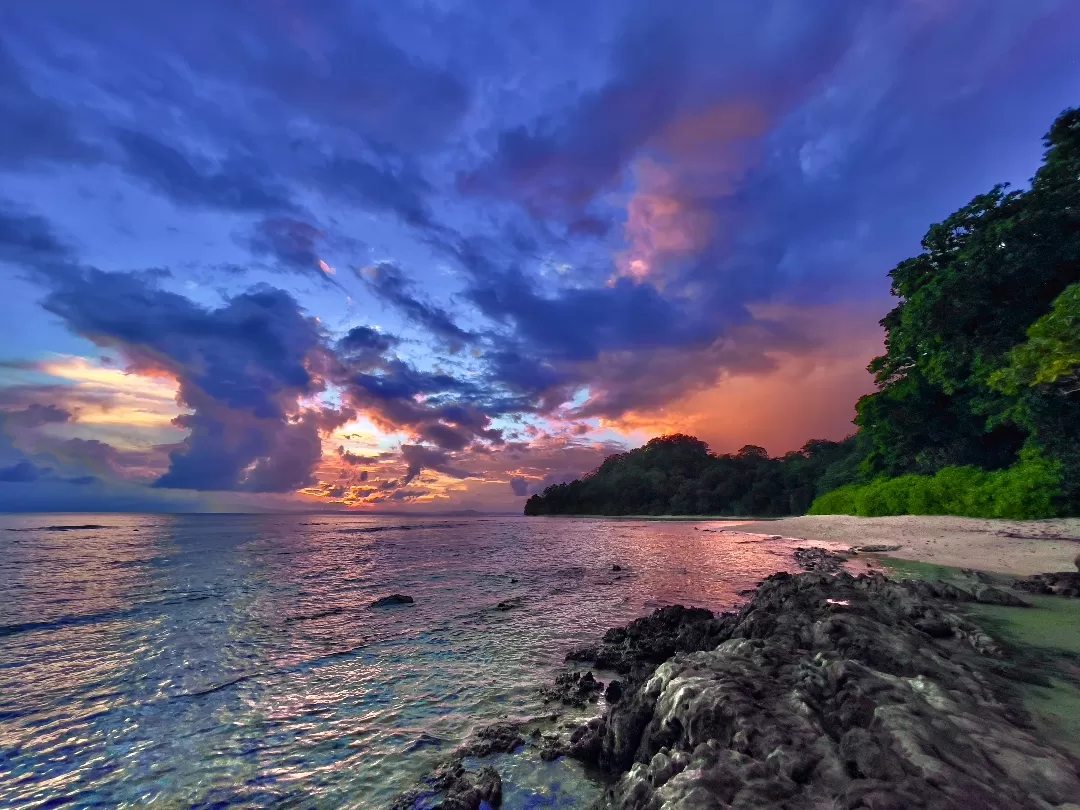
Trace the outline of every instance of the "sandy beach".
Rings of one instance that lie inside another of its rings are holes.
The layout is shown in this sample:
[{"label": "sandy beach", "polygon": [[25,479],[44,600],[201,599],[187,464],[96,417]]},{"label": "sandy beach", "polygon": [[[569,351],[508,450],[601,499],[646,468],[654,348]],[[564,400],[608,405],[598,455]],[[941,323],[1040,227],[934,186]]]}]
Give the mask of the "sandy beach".
[{"label": "sandy beach", "polygon": [[742,524],[737,530],[814,541],[848,543],[852,546],[880,545],[901,546],[898,550],[888,551],[888,557],[1022,576],[1050,572],[1075,570],[1074,560],[1080,552],[1080,519],[1062,519],[1031,521],[989,520],[942,516],[904,516],[869,518],[846,516],[805,516]]}]

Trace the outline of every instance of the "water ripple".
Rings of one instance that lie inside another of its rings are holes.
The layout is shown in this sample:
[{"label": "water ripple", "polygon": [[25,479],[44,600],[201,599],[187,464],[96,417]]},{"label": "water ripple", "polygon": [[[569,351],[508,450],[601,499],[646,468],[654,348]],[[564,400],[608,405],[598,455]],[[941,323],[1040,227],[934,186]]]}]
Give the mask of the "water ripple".
[{"label": "water ripple", "polygon": [[[706,524],[589,520],[376,518],[359,516],[106,516],[0,517],[0,586],[0,807],[380,807],[458,745],[477,724],[543,712],[535,687],[549,679],[567,650],[658,605],[679,602],[723,609],[737,601],[737,593],[786,563],[784,544],[751,542],[746,535],[700,531]],[[498,763],[507,778],[507,808],[580,806],[597,788],[571,763],[544,763],[517,756]],[[393,593],[410,594],[417,602],[407,610],[370,609],[372,600]]]}]

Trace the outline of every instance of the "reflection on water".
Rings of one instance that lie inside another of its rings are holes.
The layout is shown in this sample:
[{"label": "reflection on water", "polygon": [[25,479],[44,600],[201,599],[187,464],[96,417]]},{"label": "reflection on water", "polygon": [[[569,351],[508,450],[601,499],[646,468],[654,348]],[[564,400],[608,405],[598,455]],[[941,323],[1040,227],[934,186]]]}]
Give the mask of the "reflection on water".
[{"label": "reflection on water", "polygon": [[[53,515],[0,517],[0,806],[257,806],[380,807],[456,746],[476,723],[540,712],[535,687],[550,678],[566,650],[659,605],[679,602],[723,609],[737,601],[736,593],[787,564],[787,546],[714,531],[719,524],[506,518],[424,519],[348,516],[238,516]],[[570,806],[591,787],[569,762],[527,770],[512,764],[508,807]],[[414,596],[415,606],[371,609],[371,600],[396,591]],[[520,597],[521,607],[495,611],[497,602]],[[40,528],[63,525],[102,526],[61,532]]]}]

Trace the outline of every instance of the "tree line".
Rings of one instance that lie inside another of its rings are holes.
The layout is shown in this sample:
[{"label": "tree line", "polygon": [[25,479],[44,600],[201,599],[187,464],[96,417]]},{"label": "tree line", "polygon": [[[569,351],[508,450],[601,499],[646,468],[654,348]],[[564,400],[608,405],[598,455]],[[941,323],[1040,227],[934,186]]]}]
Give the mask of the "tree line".
[{"label": "tree line", "polygon": [[735,454],[715,455],[700,440],[682,435],[660,437],[635,450],[611,456],[597,469],[579,480],[550,487],[526,502],[525,514],[697,514],[769,516],[806,513],[891,514],[960,514],[976,516],[1030,518],[1080,514],[1080,109],[1071,109],[1057,118],[1046,137],[1043,161],[1027,191],[1012,191],[1000,184],[928,230],[919,255],[901,262],[889,274],[897,304],[881,323],[886,330],[885,353],[869,364],[878,390],[857,402],[856,434],[841,442],[815,440],[779,458],[771,458],[761,447],[747,446]]}]

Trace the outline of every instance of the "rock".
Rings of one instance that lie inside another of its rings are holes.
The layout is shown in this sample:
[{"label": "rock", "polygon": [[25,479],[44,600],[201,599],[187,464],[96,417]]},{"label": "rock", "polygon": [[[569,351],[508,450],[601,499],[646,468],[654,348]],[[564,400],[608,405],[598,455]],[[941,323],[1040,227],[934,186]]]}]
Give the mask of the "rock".
[{"label": "rock", "polygon": [[611,568],[612,571],[617,572],[621,571],[622,567],[621,566],[617,564],[613,564]]},{"label": "rock", "polygon": [[483,757],[501,753],[511,753],[526,743],[520,732],[520,724],[512,722],[502,722],[483,727],[475,731],[472,738],[463,745],[456,753],[459,757]]},{"label": "rock", "polygon": [[389,596],[382,597],[372,602],[370,607],[382,607],[398,605],[414,604],[415,600],[410,596],[396,593]]},{"label": "rock", "polygon": [[1007,590],[990,585],[981,584],[974,586],[973,593],[976,603],[1021,607],[1032,607],[1031,603],[1018,597]]},{"label": "rock", "polygon": [[1035,575],[1018,580],[1013,584],[1014,588],[1030,593],[1044,595],[1054,595],[1072,597],[1080,597],[1080,573],[1066,572],[1057,572]]},{"label": "rock", "polygon": [[856,547],[855,550],[861,553],[885,553],[899,550],[903,547],[900,545],[867,545]]},{"label": "rock", "polygon": [[608,704],[612,704],[616,703],[621,699],[623,692],[623,683],[617,679],[613,679],[608,685],[604,693],[604,697]]},{"label": "rock", "polygon": [[[959,602],[1010,603],[1011,593],[980,582],[969,593],[946,583],[892,582],[881,576],[807,574],[771,576],[740,612],[722,617],[652,616],[607,634],[594,652],[619,663],[626,675],[620,700],[609,703],[607,713],[573,730],[569,755],[607,771],[614,784],[601,806],[613,810],[657,808],[892,808],[1007,808],[1019,810],[1062,806],[1080,795],[1080,781],[1075,762],[1035,733],[1017,692],[1003,677],[1018,678],[994,641],[954,609]],[[654,664],[664,625],[674,633],[692,626],[663,664]]]},{"label": "rock", "polygon": [[1080,554],[1078,554],[1074,559],[1074,563],[1079,573],[1080,571]]},{"label": "rock", "polygon": [[476,778],[476,784],[482,798],[493,808],[501,807],[503,798],[501,777],[493,767],[485,767],[478,774]]},{"label": "rock", "polygon": [[566,755],[567,751],[567,747],[558,736],[553,735],[549,736],[543,736],[540,745],[539,755],[542,761],[549,762]]},{"label": "rock", "polygon": [[600,668],[626,673],[636,666],[644,664],[658,664],[677,652],[707,648],[714,640],[718,644],[726,624],[708,610],[677,605],[658,609],[649,616],[635,620],[625,627],[609,630],[603,637],[599,645],[573,651],[567,655],[567,660],[593,662]]},{"label": "rock", "polygon": [[492,767],[485,767],[475,774],[467,772],[458,764],[455,774],[445,785],[443,798],[436,808],[443,810],[479,810],[484,802],[494,809],[502,806],[502,785],[500,775]]},{"label": "rock", "polygon": [[540,690],[546,702],[557,701],[569,706],[577,708],[584,708],[589,702],[596,702],[604,687],[603,683],[596,680],[591,672],[567,672],[556,676],[554,687],[547,687]]},{"label": "rock", "polygon": [[815,547],[806,548],[800,547],[795,549],[794,556],[797,563],[806,571],[821,571],[827,573],[838,573],[844,570],[844,565],[848,558],[844,555],[824,549]]},{"label": "rock", "polygon": [[603,738],[604,726],[602,718],[594,718],[580,726],[571,734],[568,755],[584,763],[593,765],[598,762],[603,746]]},{"label": "rock", "polygon": [[499,602],[494,609],[504,612],[519,607],[523,604],[523,599],[520,597],[516,597]]}]

